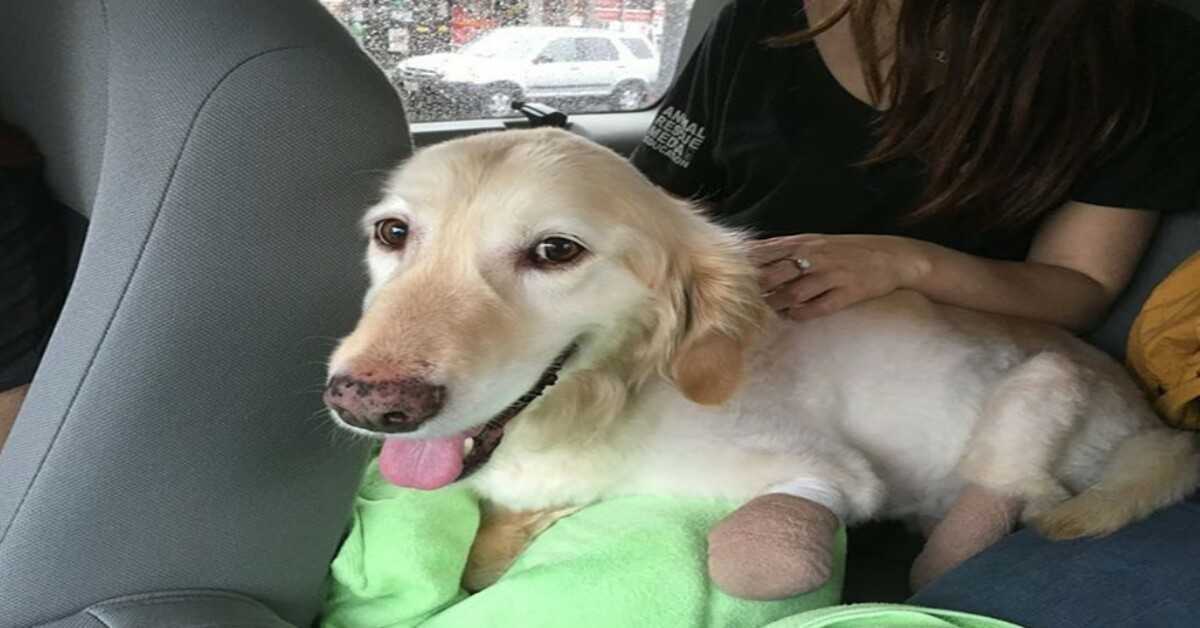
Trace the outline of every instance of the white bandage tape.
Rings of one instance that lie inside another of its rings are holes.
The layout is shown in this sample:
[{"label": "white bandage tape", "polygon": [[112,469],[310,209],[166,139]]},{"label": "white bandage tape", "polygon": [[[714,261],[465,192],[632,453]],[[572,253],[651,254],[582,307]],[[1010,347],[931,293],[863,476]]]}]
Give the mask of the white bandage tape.
[{"label": "white bandage tape", "polygon": [[847,510],[846,500],[842,492],[831,482],[810,478],[802,478],[776,484],[769,487],[765,493],[780,493],[794,496],[809,500],[824,506],[834,513],[841,521],[845,521]]}]

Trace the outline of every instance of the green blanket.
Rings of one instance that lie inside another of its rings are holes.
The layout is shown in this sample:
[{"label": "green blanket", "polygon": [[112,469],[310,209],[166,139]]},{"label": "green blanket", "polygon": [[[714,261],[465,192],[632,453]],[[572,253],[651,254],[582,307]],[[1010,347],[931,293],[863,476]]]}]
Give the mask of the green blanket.
[{"label": "green blanket", "polygon": [[[761,627],[781,619],[778,628],[808,628],[800,613],[837,604],[842,582],[845,535],[839,534],[836,574],[826,586],[810,594],[776,602],[751,602],[728,597],[713,587],[706,576],[705,540],[708,529],[731,509],[731,505],[709,501],[653,498],[622,498],[594,505],[556,523],[539,537],[497,584],[471,597],[461,590],[459,580],[480,516],[475,498],[460,486],[425,492],[396,487],[381,479],[372,462],[356,500],[351,530],[331,567],[331,578],[322,625],[326,628],[441,627],[602,628],[639,626],[652,628]],[[846,623],[818,617],[817,627],[846,628],[893,625],[876,622]],[[908,623],[895,626],[939,626],[1000,627],[1006,624]],[[844,607],[866,612],[867,607]]]},{"label": "green blanket", "polygon": [[767,628],[1023,628],[1018,625],[990,618],[958,612],[891,604],[857,604],[815,610],[803,613],[771,623]]},{"label": "green blanket", "polygon": [[[480,516],[474,496],[456,485],[429,493],[396,487],[381,479],[373,462],[356,500],[351,531],[332,565],[332,578],[323,625],[327,628],[358,628],[422,626],[426,628],[457,627],[577,628],[646,626],[658,628],[761,626],[796,613],[837,603],[842,580],[841,559],[833,580],[817,592],[789,600],[768,603],[743,601],[721,594],[707,579],[704,544],[709,527],[730,511],[731,505],[706,501],[641,498],[616,499],[593,506],[560,520],[536,539],[498,584],[468,598],[458,584]],[[839,555],[844,555],[844,537],[839,542]]]}]

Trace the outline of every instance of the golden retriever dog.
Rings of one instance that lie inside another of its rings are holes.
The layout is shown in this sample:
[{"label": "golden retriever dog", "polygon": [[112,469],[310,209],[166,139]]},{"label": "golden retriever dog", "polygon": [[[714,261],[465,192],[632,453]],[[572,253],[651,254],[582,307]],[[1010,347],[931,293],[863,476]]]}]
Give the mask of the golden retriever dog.
[{"label": "golden retriever dog", "polygon": [[710,497],[743,502],[774,491],[821,503],[848,525],[875,518],[940,520],[970,484],[1020,499],[1025,517],[1054,539],[1108,533],[1186,495],[1197,486],[1200,464],[1191,436],[1164,428],[1125,370],[1099,351],[1058,329],[934,304],[917,293],[901,292],[803,323],[779,319],[766,307],[742,236],[707,220],[693,205],[660,191],[616,153],[562,130],[496,132],[447,142],[420,151],[392,175],[381,200],[363,220],[371,282],[360,323],[332,354],[325,401],[342,427],[383,440],[381,473],[397,484],[426,489],[465,481],[485,500],[485,515],[464,582],[473,589],[497,579],[520,550],[552,521],[596,500],[632,494]]}]

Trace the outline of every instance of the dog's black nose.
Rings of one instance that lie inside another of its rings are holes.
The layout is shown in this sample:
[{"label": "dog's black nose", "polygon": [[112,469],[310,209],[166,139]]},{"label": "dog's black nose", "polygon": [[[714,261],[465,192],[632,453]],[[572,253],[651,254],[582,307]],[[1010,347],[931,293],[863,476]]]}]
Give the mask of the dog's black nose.
[{"label": "dog's black nose", "polygon": [[439,413],[445,404],[446,390],[444,386],[432,384],[420,378],[386,379],[382,380],[345,375],[332,378],[327,385],[324,395],[325,404],[349,425],[377,432],[394,433],[412,432]]}]

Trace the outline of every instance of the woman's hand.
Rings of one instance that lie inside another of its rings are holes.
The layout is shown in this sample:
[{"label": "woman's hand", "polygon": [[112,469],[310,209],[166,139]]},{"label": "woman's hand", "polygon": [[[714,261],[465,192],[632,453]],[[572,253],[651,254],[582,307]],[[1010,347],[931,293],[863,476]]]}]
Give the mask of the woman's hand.
[{"label": "woman's hand", "polygon": [[884,295],[900,288],[914,289],[933,301],[981,311],[1031,319],[1061,326],[1074,331],[1086,331],[1098,321],[1127,284],[1158,223],[1158,212],[1116,208],[1071,202],[1042,219],[1025,261],[1005,261],[978,257],[935,244],[902,237],[870,235],[799,235],[769,239],[752,244],[751,257],[762,270],[761,284],[771,306],[790,318],[807,319],[834,312],[857,302]]},{"label": "woman's hand", "polygon": [[824,235],[804,234],[773,238],[756,242],[751,247],[751,258],[761,269],[760,284],[771,307],[781,314],[797,320],[803,320],[825,315],[862,301],[885,295],[901,288],[914,286],[929,270],[930,264],[924,251],[926,244],[903,237],[871,235]]}]

